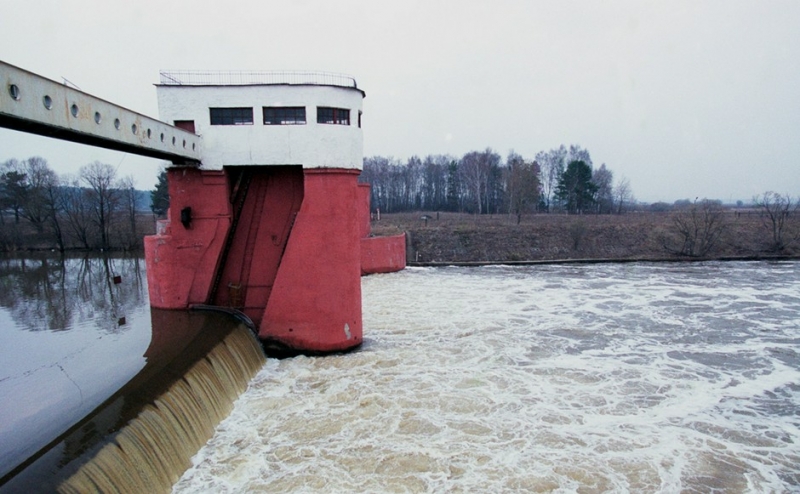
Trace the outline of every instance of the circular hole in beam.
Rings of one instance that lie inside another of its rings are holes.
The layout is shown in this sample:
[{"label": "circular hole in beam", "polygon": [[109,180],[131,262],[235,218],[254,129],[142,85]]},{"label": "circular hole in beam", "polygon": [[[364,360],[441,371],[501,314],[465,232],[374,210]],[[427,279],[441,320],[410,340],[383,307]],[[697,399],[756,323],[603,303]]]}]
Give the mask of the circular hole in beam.
[{"label": "circular hole in beam", "polygon": [[102,119],[101,115],[99,112],[95,112],[94,117],[96,124],[100,124]]},{"label": "circular hole in beam", "polygon": [[186,146],[186,140],[183,140],[183,148],[187,147]]},{"label": "circular hole in beam", "polygon": [[18,86],[14,84],[10,84],[8,90],[9,90],[9,94],[14,100],[18,100],[22,97],[21,96],[20,90]]},{"label": "circular hole in beam", "polygon": [[46,109],[51,110],[53,105],[52,99],[49,95],[45,95],[42,100],[43,104]]},{"label": "circular hole in beam", "polygon": [[131,125],[131,130],[133,134],[137,134],[138,129],[135,123]]},{"label": "circular hole in beam", "polygon": [[114,120],[114,125],[115,129],[119,130],[121,126],[121,123],[119,119],[118,118]]},{"label": "circular hole in beam", "polygon": [[164,142],[165,138],[164,133],[161,133],[160,136],[160,141],[163,142]]},{"label": "circular hole in beam", "polygon": [[172,145],[175,145],[176,141],[176,139],[173,135],[172,140]]},{"label": "circular hole in beam", "polygon": [[77,117],[79,112],[79,109],[77,105],[73,103],[71,106],[70,111],[73,117]]},{"label": "circular hole in beam", "polygon": [[192,149],[194,152],[196,145],[195,143],[192,143]]},{"label": "circular hole in beam", "polygon": [[146,134],[148,139],[151,138],[151,129],[148,128]]}]

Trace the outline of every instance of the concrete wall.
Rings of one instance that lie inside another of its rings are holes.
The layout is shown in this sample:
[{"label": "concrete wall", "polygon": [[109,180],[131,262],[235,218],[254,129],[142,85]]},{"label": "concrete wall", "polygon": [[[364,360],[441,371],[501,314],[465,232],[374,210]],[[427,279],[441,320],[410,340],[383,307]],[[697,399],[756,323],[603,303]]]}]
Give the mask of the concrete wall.
[{"label": "concrete wall", "polygon": [[362,344],[362,321],[360,273],[361,259],[359,246],[361,227],[354,210],[358,198],[357,171],[344,169],[322,170],[305,170],[304,175],[304,200],[296,217],[259,329],[259,337],[267,343],[275,342],[295,350],[327,352],[344,350]]},{"label": "concrete wall", "polygon": [[361,262],[361,271],[362,275],[381,273],[389,273],[403,270],[406,266],[406,238],[404,233],[399,235],[384,237],[372,237],[362,238],[360,242]]},{"label": "concrete wall", "polygon": [[[150,302],[152,307],[166,309],[187,309],[190,305],[208,303],[211,287],[231,224],[232,211],[229,199],[230,184],[224,172],[204,171],[193,168],[170,168],[167,173],[170,201],[169,220],[160,222],[157,235],[146,236],[144,242]],[[180,211],[187,206],[192,208],[192,222],[187,228],[180,223]]]},{"label": "concrete wall", "polygon": [[[194,120],[197,134],[202,136],[202,168],[218,170],[224,166],[247,165],[301,165],[305,168],[332,168],[361,169],[363,161],[363,135],[358,123],[365,93],[355,88],[314,85],[282,85],[225,86],[202,86],[158,85],[157,90],[160,119],[170,124],[177,120]],[[264,125],[262,108],[266,106],[288,107],[301,106],[306,107],[306,125]],[[209,110],[213,108],[253,107],[253,125],[210,125]],[[350,125],[317,124],[317,106],[350,109]]]}]

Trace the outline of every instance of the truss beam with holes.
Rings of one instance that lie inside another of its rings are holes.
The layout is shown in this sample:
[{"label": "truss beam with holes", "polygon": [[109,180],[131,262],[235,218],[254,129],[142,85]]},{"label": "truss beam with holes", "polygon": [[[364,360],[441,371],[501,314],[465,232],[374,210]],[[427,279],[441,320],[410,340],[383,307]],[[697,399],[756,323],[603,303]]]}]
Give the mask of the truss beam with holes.
[{"label": "truss beam with holes", "polygon": [[197,165],[200,161],[201,137],[194,134],[103,100],[83,92],[0,61],[0,82],[3,90],[0,94],[0,127],[150,157],[169,160],[175,164]]}]

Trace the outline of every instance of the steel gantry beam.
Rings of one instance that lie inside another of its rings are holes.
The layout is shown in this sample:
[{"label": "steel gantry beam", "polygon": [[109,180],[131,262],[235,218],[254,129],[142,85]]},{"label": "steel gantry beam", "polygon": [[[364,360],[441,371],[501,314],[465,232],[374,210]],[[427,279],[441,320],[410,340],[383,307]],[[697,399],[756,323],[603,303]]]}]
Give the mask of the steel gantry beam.
[{"label": "steel gantry beam", "polygon": [[0,96],[0,127],[156,158],[169,160],[176,164],[200,164],[201,137],[192,133],[127,109],[67,86],[0,61],[0,81],[2,85]]}]

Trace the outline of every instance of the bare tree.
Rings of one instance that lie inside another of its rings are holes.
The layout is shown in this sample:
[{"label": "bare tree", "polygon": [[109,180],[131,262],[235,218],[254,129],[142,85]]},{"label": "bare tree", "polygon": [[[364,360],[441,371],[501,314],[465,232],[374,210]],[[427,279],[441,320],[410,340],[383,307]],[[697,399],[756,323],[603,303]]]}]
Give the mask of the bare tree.
[{"label": "bare tree", "polygon": [[136,200],[137,194],[134,186],[135,182],[131,175],[121,178],[118,184],[122,208],[126,218],[126,222],[128,226],[127,231],[126,248],[134,248],[138,246],[140,241],[136,222]]},{"label": "bare tree", "polygon": [[79,174],[82,181],[89,186],[87,195],[94,222],[100,235],[102,249],[107,249],[110,245],[110,234],[114,212],[119,208],[119,189],[116,182],[116,170],[110,165],[96,161],[81,168]]},{"label": "bare tree", "polygon": [[386,212],[393,212],[397,209],[400,209],[397,191],[398,187],[396,178],[397,172],[401,165],[395,159],[378,156],[364,158],[364,164],[362,173],[359,180],[371,184],[371,207]]},{"label": "bare tree", "polygon": [[607,168],[604,163],[598,168],[592,171],[592,181],[597,188],[595,196],[595,203],[597,208],[597,212],[601,214],[609,214],[613,212],[614,206],[613,183],[613,172]]},{"label": "bare tree", "polygon": [[403,203],[406,208],[414,210],[421,208],[422,190],[422,162],[418,156],[413,156],[408,159],[405,167],[403,171]]},{"label": "bare tree", "polygon": [[421,209],[426,210],[439,210],[446,208],[446,166],[444,166],[438,161],[436,156],[429,155],[424,158],[422,166]]},{"label": "bare tree", "polygon": [[724,217],[724,212],[720,202],[704,199],[700,202],[696,201],[689,207],[676,213],[673,217],[673,231],[678,240],[672,242],[665,238],[663,244],[666,250],[679,255],[693,257],[706,257],[717,245],[727,227]]},{"label": "bare tree", "polygon": [[793,201],[789,194],[783,195],[775,192],[769,191],[753,199],[754,206],[760,210],[762,224],[771,232],[771,240],[768,250],[775,252],[781,252],[800,238],[800,229],[797,224],[800,220],[800,199]]},{"label": "bare tree", "polygon": [[588,150],[583,148],[579,145],[570,145],[565,160],[567,164],[568,164],[574,161],[582,161],[591,167],[593,166],[592,160],[590,154]]},{"label": "bare tree", "polygon": [[635,201],[629,180],[624,177],[618,181],[613,190],[613,195],[616,206],[616,214],[622,214],[626,205],[629,205]]},{"label": "bare tree", "polygon": [[88,191],[81,187],[81,182],[79,178],[66,178],[62,179],[65,186],[62,190],[62,205],[67,229],[71,238],[80,244],[83,248],[90,249],[92,246],[93,238],[91,233],[92,219],[92,211],[89,202]]},{"label": "bare tree", "polygon": [[517,215],[517,224],[521,223],[521,217],[523,213],[530,212],[535,209],[539,200],[539,178],[538,166],[535,161],[531,162],[527,162],[519,155],[513,152],[510,152],[506,162],[506,190],[508,202],[508,213]]},{"label": "bare tree", "polygon": [[23,215],[36,229],[40,233],[42,233],[50,212],[47,202],[47,190],[53,183],[58,181],[55,173],[49,166],[46,159],[36,156],[23,160],[22,166],[26,177],[27,188],[23,203]]},{"label": "bare tree", "polygon": [[461,174],[459,170],[459,161],[451,158],[447,166],[447,192],[446,194],[447,210],[460,212],[463,211],[464,194],[463,193],[463,183],[461,179]]},{"label": "bare tree", "polygon": [[536,155],[535,160],[539,166],[541,178],[542,198],[544,204],[544,208],[549,212],[552,206],[552,201],[559,181],[564,172],[566,165],[567,151],[563,144],[560,148],[552,149],[547,152],[541,151]]},{"label": "bare tree", "polygon": [[53,237],[60,252],[64,252],[66,245],[61,220],[61,216],[65,208],[65,194],[66,190],[63,186],[61,181],[55,173],[51,173],[43,184],[43,201],[47,220],[50,225],[52,231]]},{"label": "bare tree", "polygon": [[497,165],[501,157],[488,148],[482,152],[475,151],[465,154],[461,161],[461,178],[475,204],[475,212],[481,215],[484,211],[485,199],[488,194],[489,179],[492,165]]}]

